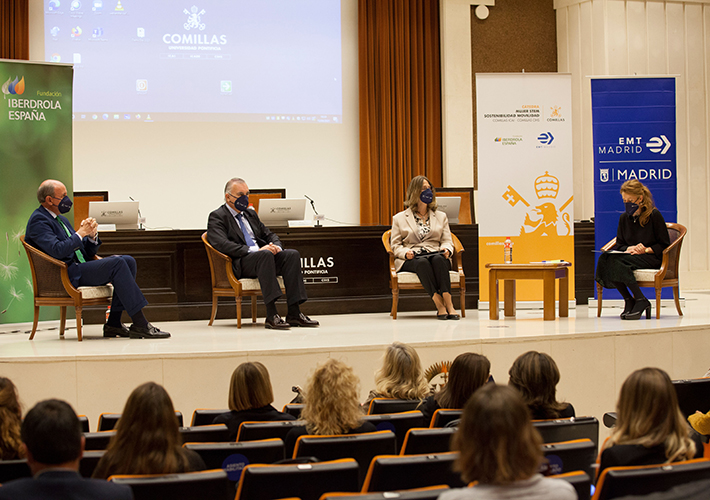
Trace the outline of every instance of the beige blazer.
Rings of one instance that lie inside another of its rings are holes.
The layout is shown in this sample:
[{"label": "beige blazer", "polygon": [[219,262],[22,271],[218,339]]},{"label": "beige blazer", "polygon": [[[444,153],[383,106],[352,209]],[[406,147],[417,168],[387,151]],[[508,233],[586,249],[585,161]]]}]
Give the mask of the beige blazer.
[{"label": "beige blazer", "polygon": [[415,252],[421,249],[432,252],[448,249],[450,256],[454,253],[454,247],[447,216],[443,211],[430,211],[430,231],[422,241],[419,237],[418,227],[412,209],[407,209],[393,216],[392,230],[390,244],[395,257],[395,267],[398,272],[406,259],[406,253],[409,249]]}]

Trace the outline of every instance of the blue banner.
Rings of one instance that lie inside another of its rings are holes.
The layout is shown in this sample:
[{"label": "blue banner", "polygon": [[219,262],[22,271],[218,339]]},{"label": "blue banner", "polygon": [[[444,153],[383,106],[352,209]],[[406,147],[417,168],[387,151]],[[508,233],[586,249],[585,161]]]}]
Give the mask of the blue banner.
[{"label": "blue banner", "polygon": [[[676,98],[674,78],[624,78],[620,79],[591,79],[594,161],[595,227],[595,246],[597,250],[616,236],[619,218],[624,209],[619,188],[626,180],[637,179],[650,189],[657,207],[667,222],[677,222],[676,129]],[[604,298],[621,298],[617,290],[605,290]],[[672,298],[671,288],[664,290],[663,298]],[[655,298],[655,293],[647,294],[651,298]]]}]

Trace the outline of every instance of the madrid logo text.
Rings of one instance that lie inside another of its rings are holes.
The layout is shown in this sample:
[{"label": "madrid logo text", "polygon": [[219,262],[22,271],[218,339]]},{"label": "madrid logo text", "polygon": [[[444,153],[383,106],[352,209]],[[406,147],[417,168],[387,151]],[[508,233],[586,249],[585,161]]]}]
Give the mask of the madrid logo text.
[{"label": "madrid logo text", "polygon": [[652,137],[646,141],[641,137],[619,137],[617,144],[598,146],[598,154],[603,155],[630,155],[641,154],[647,150],[652,153],[657,154],[664,155],[668,152],[672,145],[669,139],[664,135],[661,135]]},{"label": "madrid logo text", "polygon": [[623,182],[634,179],[639,181],[662,180],[667,180],[673,178],[673,173],[671,169],[663,168],[638,168],[634,169],[630,168],[599,168],[599,176],[600,182],[605,183],[610,181],[615,182]]}]

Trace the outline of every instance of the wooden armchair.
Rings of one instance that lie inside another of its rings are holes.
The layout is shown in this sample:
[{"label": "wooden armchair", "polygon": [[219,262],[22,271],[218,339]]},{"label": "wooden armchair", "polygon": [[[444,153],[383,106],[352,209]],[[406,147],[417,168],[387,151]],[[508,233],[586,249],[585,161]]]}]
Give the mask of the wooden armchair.
[{"label": "wooden armchair", "polygon": [[[390,287],[392,291],[392,307],[390,315],[393,319],[397,319],[397,309],[400,290],[422,290],[424,289],[416,273],[408,272],[402,272],[398,273],[395,268],[395,257],[391,247],[391,230],[387,230],[382,237],[382,242],[385,249],[389,255],[390,279]],[[465,317],[465,277],[462,265],[462,253],[464,249],[459,239],[453,233],[451,234],[454,245],[453,264],[453,268],[450,272],[451,282],[452,289],[460,289],[460,307],[462,317]]]},{"label": "wooden armchair", "polygon": [[[663,287],[672,287],[677,311],[679,315],[683,315],[680,305],[679,296],[679,261],[682,242],[687,232],[686,226],[675,223],[666,223],[670,238],[671,244],[663,251],[661,269],[640,269],[633,271],[639,287],[655,287],[656,301],[656,318],[660,320],[661,298],[661,291]],[[597,282],[598,304],[597,316],[601,317],[603,287]],[[616,242],[616,237],[602,247],[601,251],[606,251],[612,248]]]},{"label": "wooden armchair", "polygon": [[[251,296],[251,310],[252,322],[256,323],[257,313],[256,297],[262,294],[258,278],[248,278],[236,279],[233,271],[231,258],[215,249],[207,240],[206,231],[201,237],[206,249],[210,266],[212,285],[212,309],[211,316],[208,326],[212,325],[216,316],[219,297],[235,297],[236,301],[237,321],[237,327],[241,328],[242,313],[241,309],[243,296]],[[284,284],[281,276],[277,276],[280,287],[284,292]]]},{"label": "wooden armchair", "polygon": [[113,293],[113,286],[109,284],[104,286],[75,288],[68,277],[67,264],[50,256],[26,243],[24,235],[20,239],[26,251],[29,261],[32,275],[34,299],[34,317],[32,331],[29,339],[33,340],[38,324],[40,306],[60,306],[60,338],[64,338],[67,310],[67,306],[73,306],[75,310],[78,341],[82,341],[82,311],[84,306],[97,305],[110,305]]}]

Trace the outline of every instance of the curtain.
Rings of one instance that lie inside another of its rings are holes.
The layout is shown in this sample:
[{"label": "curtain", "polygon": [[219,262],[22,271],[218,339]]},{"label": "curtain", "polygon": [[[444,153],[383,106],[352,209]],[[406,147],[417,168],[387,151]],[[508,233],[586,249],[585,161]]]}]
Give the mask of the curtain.
[{"label": "curtain", "polygon": [[0,58],[29,60],[29,0],[0,0]]},{"label": "curtain", "polygon": [[439,0],[360,0],[358,8],[360,151],[360,224],[391,224],[391,216],[402,210],[407,186],[412,177],[425,174],[435,187],[442,185],[441,91],[439,21]]}]

